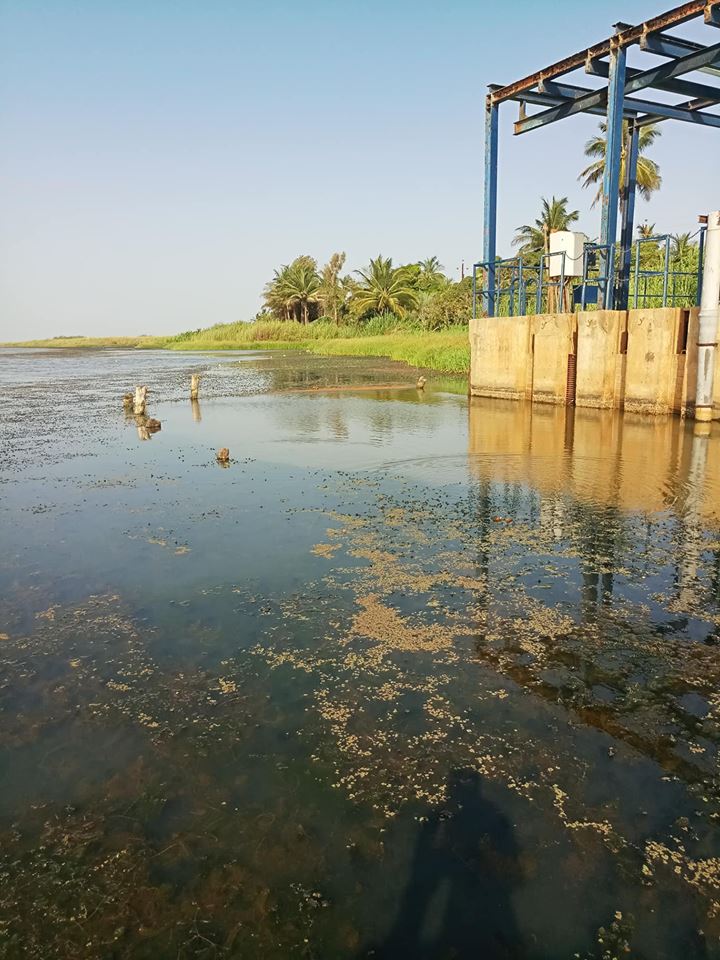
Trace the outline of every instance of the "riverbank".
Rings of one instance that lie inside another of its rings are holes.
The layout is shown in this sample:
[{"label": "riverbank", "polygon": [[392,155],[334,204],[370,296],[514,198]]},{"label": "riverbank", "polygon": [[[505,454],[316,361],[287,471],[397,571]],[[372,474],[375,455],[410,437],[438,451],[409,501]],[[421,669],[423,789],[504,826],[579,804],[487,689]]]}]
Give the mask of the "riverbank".
[{"label": "riverbank", "polygon": [[275,323],[236,323],[165,337],[62,337],[8,344],[4,346],[36,348],[123,348],[195,351],[293,349],[324,356],[350,356],[383,357],[440,372],[466,375],[469,369],[470,351],[467,326],[455,326],[439,331],[428,331],[411,328],[398,328],[378,333],[371,323],[368,327],[337,326],[318,322],[307,327],[294,324]]}]

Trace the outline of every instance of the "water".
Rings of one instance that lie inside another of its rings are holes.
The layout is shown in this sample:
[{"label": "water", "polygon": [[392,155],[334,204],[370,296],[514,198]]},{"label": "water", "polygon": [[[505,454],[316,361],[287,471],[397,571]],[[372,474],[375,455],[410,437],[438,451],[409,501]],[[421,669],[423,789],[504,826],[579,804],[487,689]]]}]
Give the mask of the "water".
[{"label": "water", "polygon": [[[719,608],[720,442],[672,418],[653,420],[466,399],[464,384],[432,378],[421,393],[409,368],[382,360],[320,359],[293,353],[195,354],[0,351],[0,710],[0,956],[10,958],[459,958],[720,958]],[[161,430],[144,441],[120,399],[136,383],[146,383]],[[200,404],[187,400],[190,372],[203,373]],[[221,445],[232,451],[227,470],[214,461]]]}]

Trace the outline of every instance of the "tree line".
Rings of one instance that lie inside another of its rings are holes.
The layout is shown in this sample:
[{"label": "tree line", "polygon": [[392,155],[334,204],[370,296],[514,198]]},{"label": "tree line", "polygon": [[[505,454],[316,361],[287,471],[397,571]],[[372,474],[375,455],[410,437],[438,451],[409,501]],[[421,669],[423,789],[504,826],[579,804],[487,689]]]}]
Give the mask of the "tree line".
[{"label": "tree line", "polygon": [[363,323],[374,317],[394,318],[416,323],[428,329],[436,329],[467,321],[471,307],[471,282],[469,277],[455,283],[443,272],[444,268],[436,256],[411,264],[394,265],[392,258],[379,255],[364,268],[343,274],[346,257],[344,251],[333,254],[322,268],[312,256],[302,255],[275,271],[272,279],[266,284],[263,296],[264,306],[256,318],[298,322],[305,324],[321,319],[335,323]]}]

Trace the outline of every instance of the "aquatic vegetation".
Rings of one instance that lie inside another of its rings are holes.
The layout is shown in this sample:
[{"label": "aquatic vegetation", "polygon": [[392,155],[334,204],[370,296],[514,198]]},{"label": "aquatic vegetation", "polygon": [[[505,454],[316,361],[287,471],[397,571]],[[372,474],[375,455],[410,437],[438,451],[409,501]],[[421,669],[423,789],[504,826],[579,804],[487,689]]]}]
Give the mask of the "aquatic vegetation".
[{"label": "aquatic vegetation", "polygon": [[[409,955],[503,956],[699,958],[714,955],[720,942],[720,679],[716,653],[720,610],[718,485],[711,439],[705,487],[686,474],[690,437],[681,423],[624,426],[644,468],[601,446],[611,424],[601,416],[576,420],[573,451],[557,411],[533,413],[530,437],[518,427],[519,405],[467,404],[431,376],[423,392],[373,389],[399,379],[390,361],[329,360],[309,355],[204,359],[201,417],[189,402],[187,388],[198,359],[174,353],[109,358],[93,380],[82,357],[41,359],[37,384],[18,376],[6,389],[0,517],[4,548],[0,563],[0,956],[25,959],[168,958],[400,957]],[[117,403],[137,369],[156,388],[151,398],[164,429],[144,444]],[[71,396],[80,421],[92,424],[78,449],[76,423],[56,414],[51,390]],[[240,454],[227,472],[215,469],[215,452],[224,441]],[[538,449],[538,436],[560,443],[560,453]],[[44,459],[22,443],[43,436]]]}]

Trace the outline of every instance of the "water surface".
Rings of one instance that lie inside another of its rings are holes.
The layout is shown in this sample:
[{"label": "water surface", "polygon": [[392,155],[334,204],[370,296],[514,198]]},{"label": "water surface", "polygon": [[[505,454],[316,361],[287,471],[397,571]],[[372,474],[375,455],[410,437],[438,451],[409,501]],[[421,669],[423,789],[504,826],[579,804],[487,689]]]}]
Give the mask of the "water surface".
[{"label": "water surface", "polygon": [[[466,398],[464,384],[434,378],[419,392],[411,369],[383,360],[319,358],[289,353],[196,354],[0,350],[0,777],[0,956],[12,958],[509,958],[720,957],[719,738],[720,442],[673,418],[645,419]],[[120,401],[137,382],[151,386],[150,414],[163,424],[149,439]],[[186,399],[192,372],[203,374],[199,405]],[[225,470],[214,459],[218,447],[230,447],[232,462]]]}]

